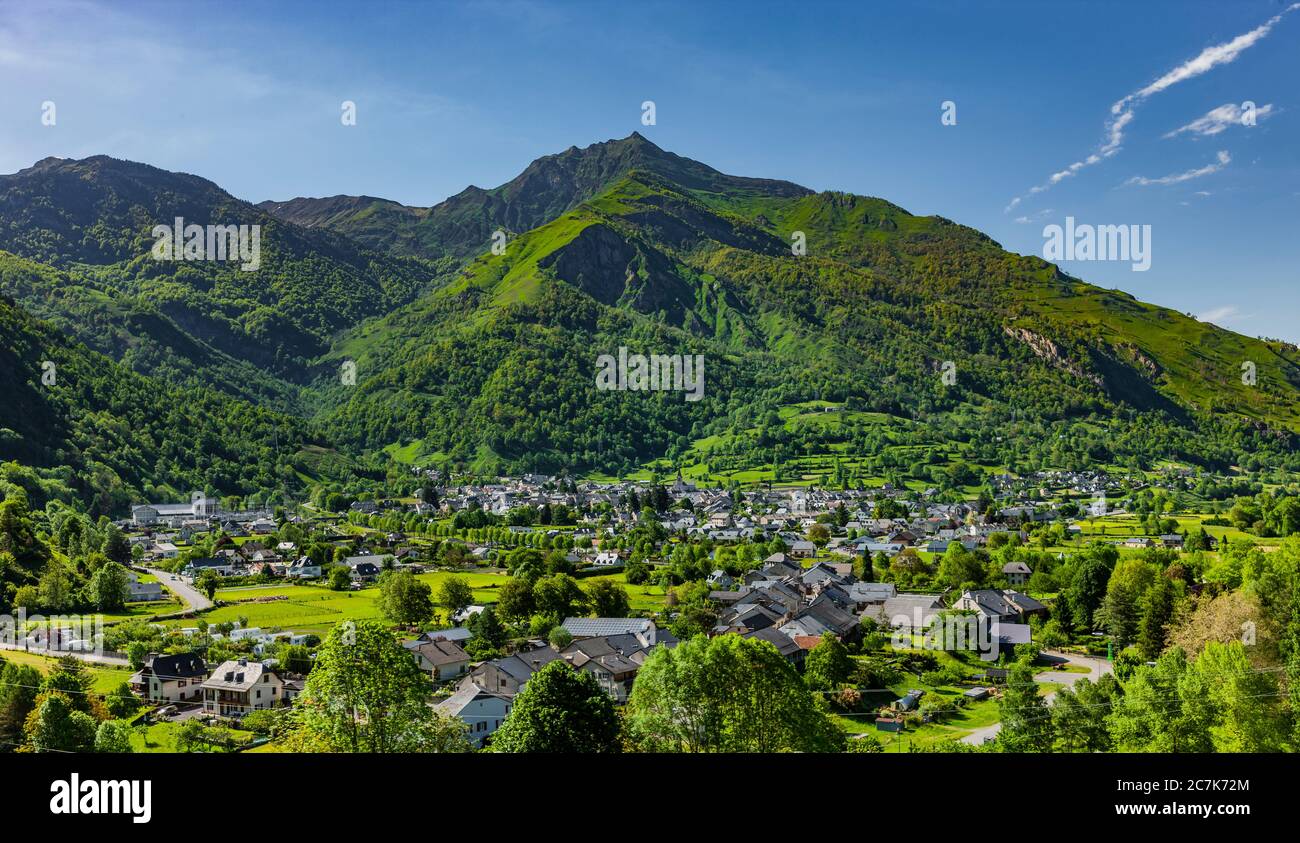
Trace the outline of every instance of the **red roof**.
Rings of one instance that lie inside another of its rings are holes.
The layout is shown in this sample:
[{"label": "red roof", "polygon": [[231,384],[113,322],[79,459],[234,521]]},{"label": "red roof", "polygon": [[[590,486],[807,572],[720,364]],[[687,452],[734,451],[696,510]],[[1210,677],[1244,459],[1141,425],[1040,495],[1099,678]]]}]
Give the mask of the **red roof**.
[{"label": "red roof", "polygon": [[810,650],[817,646],[822,641],[821,636],[794,636],[794,641],[801,649]]}]

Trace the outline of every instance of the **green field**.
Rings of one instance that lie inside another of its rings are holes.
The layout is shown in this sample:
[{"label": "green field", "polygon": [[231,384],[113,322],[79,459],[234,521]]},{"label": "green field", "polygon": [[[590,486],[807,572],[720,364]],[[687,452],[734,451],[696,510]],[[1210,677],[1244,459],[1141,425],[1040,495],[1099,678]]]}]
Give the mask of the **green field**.
[{"label": "green field", "polygon": [[[898,733],[877,731],[874,724],[875,714],[833,714],[832,719],[847,734],[867,734],[879,740],[887,751],[906,751],[910,747],[922,747],[948,740],[959,740],[975,730],[998,722],[1000,716],[997,701],[991,698],[968,705],[954,715],[947,717],[943,723],[930,723]],[[927,690],[927,695],[936,695],[948,698],[959,697],[962,691],[958,689]]]},{"label": "green field", "polygon": [[[177,734],[181,724],[172,722],[157,722],[146,726],[138,726],[133,729],[131,736],[131,743],[134,753],[178,753],[176,742]],[[231,730],[237,735],[245,735],[252,736],[253,733],[241,730]]]},{"label": "green field", "polygon": [[[107,693],[113,690],[123,682],[128,681],[133,672],[128,668],[88,663],[85,663],[88,672],[94,679],[92,690],[99,693]],[[51,673],[58,659],[42,655],[5,649],[0,651],[0,659],[14,663],[34,666],[45,674]]]},{"label": "green field", "polygon": [[[248,626],[269,629],[285,629],[324,636],[334,624],[344,620],[382,619],[377,602],[379,591],[374,585],[358,591],[334,591],[321,586],[302,584],[235,587],[218,590],[215,595],[217,601],[229,603],[202,614],[209,625],[246,618]],[[468,581],[473,590],[474,600],[481,604],[496,603],[498,589],[511,578],[505,573],[440,571],[416,575],[418,579],[433,587],[435,602],[440,584],[452,575]],[[649,585],[628,585],[623,573],[580,579],[580,586],[601,579],[616,581],[627,589],[633,611],[651,612],[663,609],[665,594],[660,588]],[[286,599],[263,602],[234,602],[281,596]],[[171,621],[172,626],[193,626],[193,620]]]}]

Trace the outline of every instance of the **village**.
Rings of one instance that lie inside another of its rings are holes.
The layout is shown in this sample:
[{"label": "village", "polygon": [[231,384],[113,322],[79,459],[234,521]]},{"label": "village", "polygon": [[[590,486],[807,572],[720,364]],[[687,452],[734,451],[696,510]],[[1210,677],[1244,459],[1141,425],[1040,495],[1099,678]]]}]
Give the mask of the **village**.
[{"label": "village", "polygon": [[[384,578],[402,573],[427,584],[438,605],[422,623],[388,617],[406,650],[428,679],[430,704],[463,722],[474,747],[486,747],[535,673],[556,660],[592,676],[618,706],[626,703],[646,657],[691,635],[734,635],[765,641],[801,672],[811,653],[831,640],[865,662],[886,664],[886,682],[840,714],[849,734],[900,733],[969,718],[971,729],[946,728],[970,742],[988,740],[997,724],[989,721],[1011,659],[1029,647],[1043,653],[1043,671],[1066,671],[1064,679],[1107,672],[1100,640],[1070,656],[1049,623],[1055,586],[1045,585],[1024,558],[1052,559],[1082,545],[1085,520],[1123,516],[1105,503],[1132,493],[1138,483],[1093,472],[1051,472],[1023,478],[992,477],[988,501],[938,502],[927,490],[802,488],[705,489],[678,476],[670,483],[576,481],[540,475],[462,483],[429,471],[418,473],[423,488],[406,499],[354,500],[334,511],[316,507],[226,509],[217,498],[195,491],[185,503],[141,503],[119,524],[131,545],[130,602],[143,613],[151,603],[169,602],[165,610],[108,628],[101,648],[136,669],[128,684],[161,722],[191,719],[238,728],[251,713],[290,705],[302,693],[316,648],[335,624],[378,614]],[[516,608],[509,584],[540,576],[615,594],[616,614],[602,614],[601,597],[578,597],[554,607]],[[1179,551],[1184,533],[1106,538],[1123,552]],[[67,641],[48,629],[27,637],[27,649],[85,651],[93,641]],[[948,558],[974,560],[985,568],[956,583],[941,568]],[[1014,556],[1036,541],[1044,554]],[[449,597],[448,580],[467,586]]]}]

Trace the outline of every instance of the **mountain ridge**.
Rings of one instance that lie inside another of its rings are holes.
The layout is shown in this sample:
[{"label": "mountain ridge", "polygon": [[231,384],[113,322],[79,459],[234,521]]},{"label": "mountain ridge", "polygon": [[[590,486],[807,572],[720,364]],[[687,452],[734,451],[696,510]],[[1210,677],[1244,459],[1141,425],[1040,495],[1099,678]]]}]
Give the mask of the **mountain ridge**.
[{"label": "mountain ridge", "polygon": [[[917,216],[884,199],[727,174],[667,151],[636,134],[538,158],[507,183],[487,190],[472,186],[426,210],[363,195],[244,204],[207,180],[107,158],[47,159],[0,182],[0,258],[0,292],[115,359],[179,384],[205,387],[310,419],[327,442],[361,458],[393,448],[478,471],[631,471],[657,460],[706,472],[726,464],[748,477],[781,479],[783,464],[818,465],[838,454],[865,477],[960,460],[990,467],[1184,460],[1224,470],[1266,452],[1277,465],[1294,463],[1300,369],[1295,347],[1254,340],[1071,277],[1040,257],[1012,254],[983,233],[940,216]],[[197,221],[259,221],[269,255],[254,278],[206,264],[160,264],[147,258],[147,224],[178,212]],[[707,355],[709,390],[697,405],[672,394],[602,393],[592,389],[592,356],[622,347]],[[825,401],[838,405],[836,424],[794,434],[771,426],[770,410]],[[1259,384],[1247,387],[1238,378],[1242,359],[1258,364]],[[356,368],[357,387],[340,382],[337,371],[348,362]],[[504,249],[489,248],[496,229],[508,234]]]}]

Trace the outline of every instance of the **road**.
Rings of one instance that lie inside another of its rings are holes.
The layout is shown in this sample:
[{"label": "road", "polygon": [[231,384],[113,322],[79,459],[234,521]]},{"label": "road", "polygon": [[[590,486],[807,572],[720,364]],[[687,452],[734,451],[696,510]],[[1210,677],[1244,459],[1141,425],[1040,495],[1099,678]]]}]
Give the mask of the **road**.
[{"label": "road", "polygon": [[8,650],[28,652],[28,653],[56,658],[67,655],[73,656],[83,661],[118,667],[124,667],[129,665],[129,661],[123,657],[116,657],[101,654],[82,652],[50,651],[16,645],[12,645],[0,643],[0,650]]},{"label": "road", "polygon": [[[1104,674],[1113,673],[1112,664],[1105,659],[1068,654],[1057,651],[1044,651],[1043,657],[1052,662],[1062,662],[1087,667],[1090,672],[1084,673],[1048,670],[1037,673],[1034,677],[1035,682],[1043,684],[1052,683],[1072,687],[1079,679],[1088,678],[1095,683]],[[962,743],[978,746],[995,737],[1001,729],[1001,723],[995,723],[975,730],[961,739]],[[1044,698],[1049,705],[1054,698],[1056,692],[1050,692]]]},{"label": "road", "polygon": [[155,576],[164,587],[177,595],[187,606],[183,611],[175,614],[183,614],[189,612],[200,611],[213,607],[213,602],[178,575],[159,569],[144,568],[146,571]]}]

